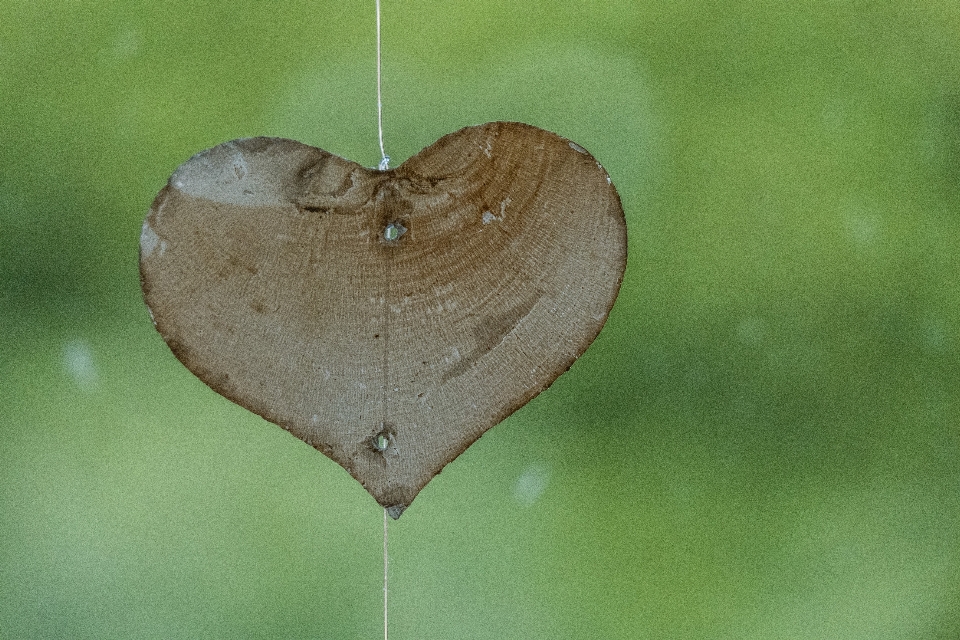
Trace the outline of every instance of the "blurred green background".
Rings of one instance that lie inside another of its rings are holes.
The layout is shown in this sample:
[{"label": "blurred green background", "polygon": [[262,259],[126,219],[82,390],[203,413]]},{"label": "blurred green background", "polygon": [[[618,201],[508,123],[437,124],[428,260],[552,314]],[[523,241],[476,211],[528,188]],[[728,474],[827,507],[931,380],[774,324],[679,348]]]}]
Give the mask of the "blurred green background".
[{"label": "blurred green background", "polygon": [[[718,638],[957,639],[960,623],[960,5],[952,1],[592,1],[384,0],[384,126],[393,166],[447,132],[493,119],[519,120],[556,131],[591,150],[618,185],[629,220],[630,260],[620,299],[596,344],[555,386],[489,433],[433,481],[391,529],[391,638]],[[272,135],[295,138],[371,166],[377,164],[374,1],[0,1],[0,638],[377,638],[382,632],[382,510],[342,469],[296,439],[214,394],[182,368],[153,329],[139,292],[137,250],[141,219],[172,171],[195,152],[239,136]]]}]

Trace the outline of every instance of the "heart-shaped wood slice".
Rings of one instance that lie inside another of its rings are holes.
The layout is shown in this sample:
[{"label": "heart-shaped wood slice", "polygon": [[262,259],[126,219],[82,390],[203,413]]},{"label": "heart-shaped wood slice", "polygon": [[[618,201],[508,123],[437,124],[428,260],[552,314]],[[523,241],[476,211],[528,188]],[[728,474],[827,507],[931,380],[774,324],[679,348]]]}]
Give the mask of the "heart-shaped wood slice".
[{"label": "heart-shaped wood slice", "polygon": [[231,141],[200,153],[179,167],[155,200],[143,226],[140,242],[141,285],[158,331],[183,364],[216,392],[286,429],[342,465],[395,519],[435,475],[484,433],[543,390],[572,365],[600,332],[618,292],[626,262],[626,226],[619,196],[603,168],[583,148],[555,134],[525,124],[496,122],[463,129],[444,137],[395,169],[377,171],[292,140],[264,137]]}]

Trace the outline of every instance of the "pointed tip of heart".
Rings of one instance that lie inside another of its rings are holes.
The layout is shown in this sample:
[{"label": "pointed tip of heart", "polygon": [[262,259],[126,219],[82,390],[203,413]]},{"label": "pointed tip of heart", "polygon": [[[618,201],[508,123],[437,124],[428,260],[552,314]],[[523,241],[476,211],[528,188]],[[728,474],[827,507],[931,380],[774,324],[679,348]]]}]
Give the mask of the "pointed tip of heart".
[{"label": "pointed tip of heart", "polygon": [[402,504],[395,505],[384,507],[387,513],[393,520],[397,520],[402,514],[406,509],[408,505]]}]

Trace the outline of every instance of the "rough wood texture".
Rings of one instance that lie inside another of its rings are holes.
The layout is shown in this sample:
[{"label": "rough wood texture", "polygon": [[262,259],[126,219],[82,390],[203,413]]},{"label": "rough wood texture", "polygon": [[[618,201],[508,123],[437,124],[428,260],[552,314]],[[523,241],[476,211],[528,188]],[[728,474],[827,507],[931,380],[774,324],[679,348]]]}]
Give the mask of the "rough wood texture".
[{"label": "rough wood texture", "polygon": [[603,168],[582,148],[555,134],[525,124],[496,122],[464,129],[444,137],[395,169],[380,172],[292,140],[269,138],[239,139],[200,153],[179,167],[155,200],[143,226],[140,242],[141,285],[158,331],[184,365],[218,393],[286,429],[342,465],[396,519],[434,475],[484,433],[547,387],[582,354],[601,329],[618,292],[626,261],[626,228],[619,196]]}]

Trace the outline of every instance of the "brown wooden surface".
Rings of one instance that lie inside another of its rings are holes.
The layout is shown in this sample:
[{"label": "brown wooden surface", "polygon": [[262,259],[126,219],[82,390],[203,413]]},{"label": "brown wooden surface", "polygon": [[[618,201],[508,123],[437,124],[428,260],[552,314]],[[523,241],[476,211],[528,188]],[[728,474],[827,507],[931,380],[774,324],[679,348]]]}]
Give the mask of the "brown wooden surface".
[{"label": "brown wooden surface", "polygon": [[[496,122],[464,129],[444,137],[395,169],[380,172],[291,140],[268,138],[237,139],[196,155],[179,168],[155,200],[142,228],[140,265],[143,291],[158,331],[185,366],[218,393],[281,426],[330,457],[352,474],[396,518],[430,479],[484,433],[552,383],[587,348],[602,327],[619,289],[626,261],[626,228],[620,200],[605,171],[584,149],[555,134],[525,124]],[[388,241],[385,229],[392,223],[403,234]]]}]

